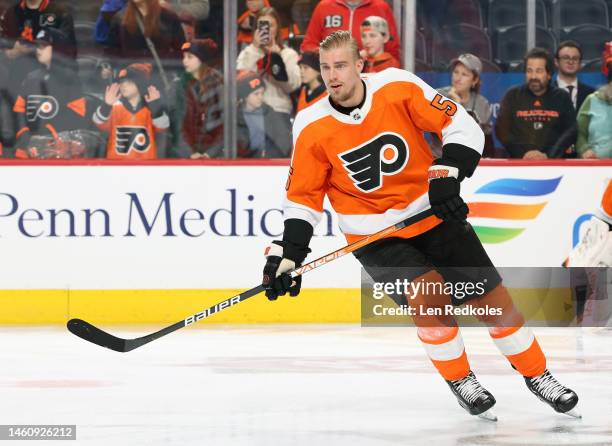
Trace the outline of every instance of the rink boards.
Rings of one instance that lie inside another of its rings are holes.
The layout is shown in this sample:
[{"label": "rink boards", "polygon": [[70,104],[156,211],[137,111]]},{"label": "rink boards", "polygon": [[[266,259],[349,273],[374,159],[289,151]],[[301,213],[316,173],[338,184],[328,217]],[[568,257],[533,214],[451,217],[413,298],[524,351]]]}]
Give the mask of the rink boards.
[{"label": "rink boards", "polygon": [[[101,323],[149,323],[177,321],[260,282],[264,247],[282,232],[282,215],[280,209],[287,173],[286,163],[255,165],[237,163],[233,165],[165,163],[150,165],[33,165],[26,163],[0,165],[0,243],[2,247],[0,293],[0,324],[40,324],[63,323],[70,317],[79,317]],[[494,262],[501,266],[558,266],[577,239],[579,227],[597,209],[606,179],[612,177],[612,163],[575,162],[546,165],[520,162],[484,161],[473,178],[462,183],[462,195],[471,208],[471,222]],[[210,322],[237,323],[262,322],[355,322],[359,320],[360,267],[355,259],[349,256],[306,275],[301,297],[270,303],[260,296],[211,318]],[[346,244],[338,229],[336,217],[327,202],[325,214],[311,245],[313,258]]]}]

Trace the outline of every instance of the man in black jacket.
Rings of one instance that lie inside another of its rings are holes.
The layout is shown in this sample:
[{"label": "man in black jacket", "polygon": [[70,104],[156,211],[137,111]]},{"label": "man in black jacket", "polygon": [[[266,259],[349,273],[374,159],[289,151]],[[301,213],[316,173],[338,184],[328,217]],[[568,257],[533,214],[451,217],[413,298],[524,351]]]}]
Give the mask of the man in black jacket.
[{"label": "man in black jacket", "polygon": [[[66,37],[68,43],[66,50],[73,59],[76,55],[76,42],[73,18],[68,9],[54,0],[13,0],[12,5],[0,10],[0,64],[6,66],[8,71],[8,77],[5,82],[0,88],[0,93],[4,93],[3,99],[12,105],[16,99],[14,92],[18,91],[27,75],[40,67],[36,58],[35,49],[33,42],[41,30],[50,29],[60,30]],[[11,122],[4,125],[14,127],[15,123]],[[19,128],[13,128],[12,133],[16,132]],[[3,92],[1,87],[5,87]]]},{"label": "man in black jacket", "polygon": [[502,101],[498,118],[496,124],[496,135],[504,145],[511,158],[518,158],[538,160],[563,157],[573,142],[564,137],[567,131],[575,127],[576,121],[574,108],[567,92],[550,85],[552,70],[552,59],[550,55],[545,49],[535,48],[528,52],[525,58],[525,68],[526,84],[512,88],[507,92]]},{"label": "man in black jacket", "polygon": [[576,114],[577,114],[582,104],[588,95],[595,91],[593,87],[578,81],[577,74],[581,68],[582,55],[582,51],[579,44],[574,41],[568,40],[560,43],[555,55],[555,65],[558,71],[557,78],[553,83],[553,86],[561,88],[567,91],[571,98]]},{"label": "man in black jacket", "polygon": [[32,142],[32,135],[58,139],[60,132],[88,128],[90,122],[85,118],[87,105],[78,79],[76,63],[72,57],[70,39],[60,30],[53,28],[44,28],[35,37],[36,55],[41,67],[27,75],[18,91],[18,95],[13,108],[19,128],[15,136],[15,156],[19,158],[37,158],[42,156]]}]

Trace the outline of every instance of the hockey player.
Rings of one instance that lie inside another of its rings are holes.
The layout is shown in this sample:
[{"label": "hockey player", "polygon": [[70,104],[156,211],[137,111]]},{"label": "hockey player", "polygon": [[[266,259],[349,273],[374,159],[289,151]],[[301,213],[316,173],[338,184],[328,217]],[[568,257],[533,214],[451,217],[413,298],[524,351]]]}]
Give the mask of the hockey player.
[{"label": "hockey player", "polygon": [[567,267],[612,267],[612,178],[608,183],[602,198],[601,205],[596,214],[582,227],[580,241],[570,253],[563,265]]},{"label": "hockey player", "polygon": [[[271,301],[287,293],[294,297],[300,292],[301,276],[292,278],[286,273],[305,260],[313,230],[322,217],[324,196],[328,197],[338,215],[340,228],[350,242],[373,233],[431,206],[435,215],[357,251],[355,255],[375,281],[388,281],[377,267],[409,267],[419,271],[404,279],[434,283],[451,282],[457,278],[441,276],[442,267],[481,267],[486,276],[487,293],[469,302],[478,307],[490,305],[502,308],[503,320],[491,315],[481,317],[496,345],[517,371],[523,375],[528,389],[558,412],[571,414],[578,401],[576,393],[560,384],[546,368],[546,359],[535,337],[513,305],[511,299],[473,229],[466,221],[468,209],[459,194],[461,180],[472,175],[479,161],[484,139],[481,129],[465,110],[441,95],[412,73],[392,68],[370,76],[359,76],[363,66],[355,39],[346,30],[330,34],[320,45],[321,72],[330,97],[317,102],[297,115],[293,129],[294,148],[283,208],[285,221],[282,240],[274,241],[267,249],[262,283]],[[452,315],[435,320],[415,316],[418,334],[432,362],[464,408],[471,414],[495,420],[490,410],[495,403],[493,395],[482,386],[470,368],[459,329]],[[443,143],[442,158],[434,159],[423,136],[425,132],[436,132]],[[409,303],[435,307],[446,301],[443,295],[412,295]]]},{"label": "hockey player", "polygon": [[107,159],[128,159],[141,160],[162,158],[164,154],[158,154],[155,134],[167,130],[170,122],[162,102],[159,90],[150,84],[151,65],[146,64],[133,64],[119,72],[119,83],[112,84],[106,88],[104,104],[98,107],[93,116],[94,123],[102,130],[110,134],[107,146]]},{"label": "hockey player", "polygon": [[16,134],[15,153],[16,158],[35,158],[39,156],[38,150],[30,146],[31,136],[44,136],[57,139],[59,132],[76,129],[85,129],[90,125],[86,120],[86,104],[78,78],[76,62],[72,57],[72,44],[67,35],[61,30],[49,27],[40,30],[35,39],[37,60],[42,66],[28,75],[23,82],[13,108],[16,115],[19,129]]}]

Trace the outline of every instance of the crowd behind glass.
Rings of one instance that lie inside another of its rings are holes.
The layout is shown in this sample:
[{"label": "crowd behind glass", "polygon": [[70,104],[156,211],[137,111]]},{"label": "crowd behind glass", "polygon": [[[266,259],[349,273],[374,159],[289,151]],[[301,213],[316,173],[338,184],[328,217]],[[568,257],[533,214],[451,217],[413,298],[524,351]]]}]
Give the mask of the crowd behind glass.
[{"label": "crowd behind glass", "polygon": [[[0,0],[0,149],[4,158],[36,159],[93,157],[120,160],[149,160],[163,158],[225,158],[223,92],[223,3],[218,0],[94,0],[74,2],[63,0]],[[536,47],[527,49],[522,2],[503,0],[418,1],[415,71],[419,74],[444,70],[450,74],[448,85],[435,85],[443,95],[464,106],[486,134],[484,156],[541,160],[548,158],[612,158],[612,2],[604,0],[539,0],[537,4]],[[366,74],[402,67],[401,45],[391,3],[384,0],[244,0],[239,3],[236,71],[238,158],[288,158],[291,154],[291,125],[295,114],[319,100],[328,100],[319,70],[318,43],[326,36],[337,29],[349,29],[359,42]],[[497,113],[482,92],[483,73],[521,73],[521,83],[506,90]],[[437,134],[429,138],[434,153],[440,148]],[[596,74],[583,84],[581,70]]]}]

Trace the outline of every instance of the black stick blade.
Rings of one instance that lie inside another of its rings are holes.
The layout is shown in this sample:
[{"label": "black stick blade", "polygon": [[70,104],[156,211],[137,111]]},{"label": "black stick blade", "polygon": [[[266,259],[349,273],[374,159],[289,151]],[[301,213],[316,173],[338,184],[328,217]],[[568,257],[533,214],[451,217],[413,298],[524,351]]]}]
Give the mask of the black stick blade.
[{"label": "black stick blade", "polygon": [[104,331],[81,319],[72,319],[68,321],[67,326],[68,330],[75,335],[87,341],[118,352],[124,352],[129,351],[126,347],[126,340],[112,335]]}]

